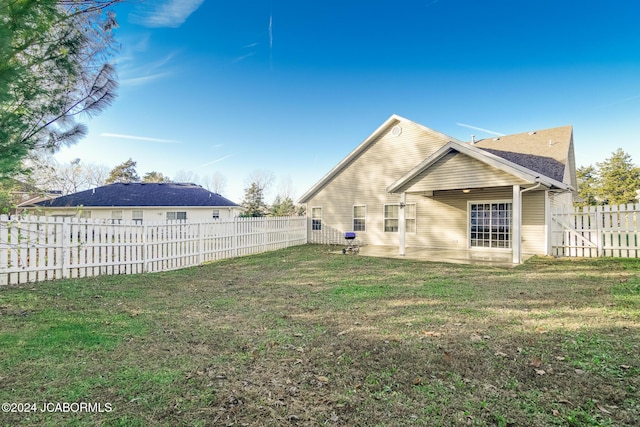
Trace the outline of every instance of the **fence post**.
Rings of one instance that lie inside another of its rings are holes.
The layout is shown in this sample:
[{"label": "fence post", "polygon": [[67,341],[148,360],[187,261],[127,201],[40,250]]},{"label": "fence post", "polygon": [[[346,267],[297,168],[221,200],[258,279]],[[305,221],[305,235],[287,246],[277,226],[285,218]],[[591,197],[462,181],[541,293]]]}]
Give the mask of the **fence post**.
[{"label": "fence post", "polygon": [[597,251],[597,257],[603,257],[603,242],[604,238],[602,233],[603,223],[603,216],[601,206],[590,206],[590,211],[595,213],[595,218],[596,235]]},{"label": "fence post", "polygon": [[262,224],[263,222],[262,233],[262,252],[265,252],[266,250],[267,235],[268,231],[267,231],[270,227],[270,222],[268,217],[265,217],[261,219]]},{"label": "fence post", "polygon": [[147,264],[148,260],[148,240],[147,236],[148,232],[148,225],[144,222],[143,221],[142,228],[142,272],[144,273],[148,272],[148,268]]},{"label": "fence post", "polygon": [[61,226],[59,235],[61,238],[59,243],[61,250],[61,268],[62,278],[70,278],[70,235],[69,233],[70,225],[66,218],[61,218],[62,220],[60,226]]},{"label": "fence post", "polygon": [[197,264],[200,265],[203,263],[204,257],[204,246],[203,229],[204,224],[202,223],[198,223],[197,222],[196,227],[198,238],[198,249]]},{"label": "fence post", "polygon": [[4,215],[0,215],[0,286],[8,285],[9,282],[8,277],[9,275],[7,271],[8,269],[8,258],[9,254],[8,235],[8,216]]},{"label": "fence post", "polygon": [[239,217],[235,217],[232,223],[233,228],[232,245],[232,252],[234,257],[238,257],[238,236],[239,232],[238,230],[240,218]]}]

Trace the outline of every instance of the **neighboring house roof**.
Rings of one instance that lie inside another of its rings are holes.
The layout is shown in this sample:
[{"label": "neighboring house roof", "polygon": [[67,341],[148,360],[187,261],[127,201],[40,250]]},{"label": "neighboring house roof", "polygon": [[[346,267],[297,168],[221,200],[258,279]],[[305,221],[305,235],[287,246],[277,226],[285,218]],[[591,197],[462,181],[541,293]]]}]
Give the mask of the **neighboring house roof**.
[{"label": "neighboring house roof", "polygon": [[38,202],[55,198],[61,195],[61,191],[44,191],[32,184],[10,178],[8,182],[13,182],[10,192],[12,199],[18,209],[24,206],[30,206]]},{"label": "neighboring house roof", "polygon": [[216,193],[211,192],[198,185],[189,183],[116,183],[93,189],[62,196],[55,199],[34,204],[37,206],[50,208],[55,207],[72,207],[76,206],[93,207],[206,207],[234,207],[239,205]]}]

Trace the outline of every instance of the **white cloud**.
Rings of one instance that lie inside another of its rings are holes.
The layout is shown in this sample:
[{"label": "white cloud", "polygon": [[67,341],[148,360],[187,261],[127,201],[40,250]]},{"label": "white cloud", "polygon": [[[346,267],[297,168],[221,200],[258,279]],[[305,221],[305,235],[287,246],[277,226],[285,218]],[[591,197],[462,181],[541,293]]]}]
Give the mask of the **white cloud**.
[{"label": "white cloud", "polygon": [[106,133],[101,133],[100,136],[117,138],[124,139],[136,140],[140,141],[155,142],[163,143],[176,144],[182,143],[181,141],[165,139],[156,138],[140,136],[128,135],[124,134]]},{"label": "white cloud", "polygon": [[170,75],[170,73],[161,73],[155,74],[139,77],[135,77],[122,79],[119,83],[123,86],[137,86],[144,85],[151,82],[165,77]]},{"label": "white cloud", "polygon": [[195,12],[202,4],[205,0],[166,0],[162,1],[156,1],[149,12],[141,16],[133,14],[131,17],[133,21],[142,25],[155,28],[164,27],[176,28],[181,26],[193,12]]},{"label": "white cloud", "polygon": [[133,66],[133,57],[125,57],[120,59],[119,63],[122,67],[120,84],[124,86],[137,86],[146,84],[162,78],[171,76],[174,71],[163,71],[167,68],[166,66],[176,54],[175,52],[171,52],[163,58],[153,62],[144,64],[136,67]]}]

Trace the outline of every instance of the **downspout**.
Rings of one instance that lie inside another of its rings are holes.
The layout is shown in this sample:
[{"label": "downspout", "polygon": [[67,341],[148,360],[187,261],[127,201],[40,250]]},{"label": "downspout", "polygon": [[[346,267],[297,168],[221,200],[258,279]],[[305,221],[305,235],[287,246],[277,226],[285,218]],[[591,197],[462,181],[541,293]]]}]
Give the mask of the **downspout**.
[{"label": "downspout", "polygon": [[406,252],[406,216],[405,212],[406,200],[406,192],[402,192],[399,207],[399,225],[398,229],[399,233],[399,256],[405,256]]},{"label": "downspout", "polygon": [[520,264],[522,261],[522,210],[522,194],[526,192],[534,190],[540,188],[543,184],[539,181],[539,177],[536,177],[537,184],[534,186],[522,189],[518,193],[518,197],[517,206],[519,207],[520,211],[518,218],[519,223],[517,228],[519,231],[518,236],[514,236],[519,240],[516,244],[514,249],[517,253],[514,253],[513,260],[514,264]]}]

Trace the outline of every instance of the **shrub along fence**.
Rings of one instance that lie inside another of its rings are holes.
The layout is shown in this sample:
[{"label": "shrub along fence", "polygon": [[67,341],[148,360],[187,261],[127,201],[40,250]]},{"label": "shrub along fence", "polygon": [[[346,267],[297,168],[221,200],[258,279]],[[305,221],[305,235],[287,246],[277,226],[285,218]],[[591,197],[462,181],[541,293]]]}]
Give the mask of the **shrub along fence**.
[{"label": "shrub along fence", "polygon": [[553,256],[603,257],[617,257],[640,258],[640,204],[592,206],[554,212],[552,216],[552,246]]},{"label": "shrub along fence", "polygon": [[170,221],[159,223],[110,222],[98,220],[54,217],[39,217],[11,218],[2,214],[0,218],[0,285],[30,283],[56,279],[104,275],[127,274],[165,271],[199,265],[209,261],[259,253],[307,243],[307,219],[303,217],[238,218],[227,221],[204,222]]}]

